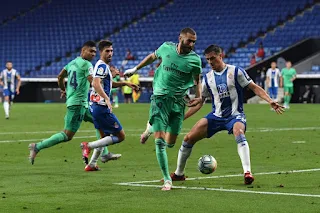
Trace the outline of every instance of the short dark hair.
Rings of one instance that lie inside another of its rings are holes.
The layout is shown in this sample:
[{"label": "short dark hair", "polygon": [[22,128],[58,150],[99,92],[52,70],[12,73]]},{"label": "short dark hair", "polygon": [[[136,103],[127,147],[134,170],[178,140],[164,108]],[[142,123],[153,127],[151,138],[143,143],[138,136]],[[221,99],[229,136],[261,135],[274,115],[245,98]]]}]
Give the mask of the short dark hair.
[{"label": "short dark hair", "polygon": [[81,46],[84,47],[95,47],[96,45],[94,41],[87,41]]},{"label": "short dark hair", "polygon": [[189,27],[185,28],[180,31],[180,34],[185,34],[190,33],[188,34],[196,35],[196,34],[195,30]]},{"label": "short dark hair", "polygon": [[204,54],[210,54],[208,53],[213,52],[217,54],[221,54],[222,52],[222,48],[220,46],[213,44],[209,46],[204,50]]},{"label": "short dark hair", "polygon": [[112,46],[112,42],[109,40],[103,40],[101,41],[100,41],[98,45],[99,51],[101,51],[106,47]]}]

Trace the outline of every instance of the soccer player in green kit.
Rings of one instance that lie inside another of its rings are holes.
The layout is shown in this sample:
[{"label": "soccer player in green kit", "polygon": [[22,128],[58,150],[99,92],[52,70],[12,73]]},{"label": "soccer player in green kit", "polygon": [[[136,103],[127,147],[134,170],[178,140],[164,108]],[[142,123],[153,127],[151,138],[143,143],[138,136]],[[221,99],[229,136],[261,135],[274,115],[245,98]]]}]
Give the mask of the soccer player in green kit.
[{"label": "soccer player in green kit", "polygon": [[[61,97],[67,97],[66,103],[67,105],[67,111],[64,119],[65,123],[64,130],[60,132],[53,135],[49,138],[37,143],[33,143],[29,144],[29,148],[30,152],[29,157],[31,164],[34,164],[34,160],[38,152],[43,149],[51,147],[57,144],[71,140],[79,128],[83,120],[88,121],[92,123],[92,117],[88,109],[88,93],[90,85],[92,78],[91,74],[93,70],[93,67],[90,61],[95,57],[96,53],[96,46],[94,41],[88,41],[83,44],[81,51],[81,55],[73,60],[69,63],[63,68],[58,76],[58,85],[61,90]],[[68,77],[67,87],[65,87],[64,78]]]},{"label": "soccer player in green kit", "polygon": [[291,61],[287,61],[286,64],[286,68],[283,68],[281,71],[281,76],[280,87],[284,86],[284,107],[288,109],[290,108],[289,105],[291,98],[292,95],[294,91],[293,84],[293,82],[296,78],[296,71],[293,67],[292,69],[292,65]]},{"label": "soccer player in green kit", "polygon": [[159,58],[161,58],[162,62],[155,73],[153,84],[153,95],[151,98],[151,103],[149,115],[149,121],[152,126],[155,138],[156,152],[157,159],[161,169],[164,179],[164,184],[162,190],[166,191],[172,189],[172,180],[169,173],[168,164],[168,160],[166,151],[166,147],[173,147],[176,141],[177,137],[181,130],[186,102],[184,101],[184,97],[188,89],[195,84],[197,86],[196,93],[196,98],[192,100],[188,103],[188,106],[194,106],[201,102],[201,86],[199,83],[202,70],[200,57],[193,50],[197,38],[196,33],[192,28],[186,28],[180,31],[178,44],[167,42],[163,43],[155,52],[150,54],[135,67],[124,72],[125,76],[130,76],[137,72],[140,69],[152,63]]}]

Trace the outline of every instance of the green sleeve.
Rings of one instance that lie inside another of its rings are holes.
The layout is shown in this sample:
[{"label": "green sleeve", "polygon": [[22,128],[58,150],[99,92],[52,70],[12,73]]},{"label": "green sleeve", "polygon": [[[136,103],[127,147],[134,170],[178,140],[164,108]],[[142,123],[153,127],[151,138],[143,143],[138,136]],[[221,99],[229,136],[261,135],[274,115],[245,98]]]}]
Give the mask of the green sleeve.
[{"label": "green sleeve", "polygon": [[85,77],[89,77],[88,76],[93,74],[93,65],[89,62],[87,62],[87,65],[85,71]]},{"label": "green sleeve", "polygon": [[284,69],[282,69],[281,72],[281,76],[283,76]]},{"label": "green sleeve", "polygon": [[163,55],[165,51],[167,46],[166,42],[164,42],[155,52],[156,57],[158,58],[162,58],[162,54]]},{"label": "green sleeve", "polygon": [[297,75],[296,70],[295,68],[294,70],[294,75],[296,76]]},{"label": "green sleeve", "polygon": [[196,75],[198,75],[202,73],[202,71],[201,60],[199,56],[198,59],[196,62],[195,66],[193,70],[193,74]]}]

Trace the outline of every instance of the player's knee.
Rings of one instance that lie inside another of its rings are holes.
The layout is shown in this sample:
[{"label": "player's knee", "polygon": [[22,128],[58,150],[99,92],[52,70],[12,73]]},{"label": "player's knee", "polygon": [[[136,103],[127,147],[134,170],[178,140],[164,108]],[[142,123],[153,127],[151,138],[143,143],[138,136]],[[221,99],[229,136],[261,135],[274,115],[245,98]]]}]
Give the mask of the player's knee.
[{"label": "player's knee", "polygon": [[194,138],[192,133],[190,131],[186,136],[185,134],[184,141],[185,142],[194,144],[196,142]]},{"label": "player's knee", "polygon": [[239,128],[235,128],[234,130],[233,128],[233,133],[235,137],[239,136],[240,135],[244,135],[244,130],[243,130]]}]

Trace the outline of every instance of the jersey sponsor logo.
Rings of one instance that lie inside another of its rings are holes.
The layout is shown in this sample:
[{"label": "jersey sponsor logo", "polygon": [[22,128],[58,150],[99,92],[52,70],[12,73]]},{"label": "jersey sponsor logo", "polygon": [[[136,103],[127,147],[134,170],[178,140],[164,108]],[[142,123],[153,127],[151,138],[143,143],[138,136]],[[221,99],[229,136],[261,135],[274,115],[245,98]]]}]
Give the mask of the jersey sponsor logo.
[{"label": "jersey sponsor logo", "polygon": [[178,69],[178,65],[177,65],[173,63],[172,62],[170,67],[165,65],[163,65],[164,70],[170,72],[177,74],[181,76],[188,74],[183,72],[179,70]]},{"label": "jersey sponsor logo", "polygon": [[95,94],[91,94],[90,97],[90,101],[95,102],[99,102],[101,98],[100,99],[100,95]]},{"label": "jersey sponsor logo", "polygon": [[217,88],[219,96],[220,99],[225,98],[230,96],[230,91],[229,93],[228,88],[226,84],[220,84],[216,86],[218,87]]}]

